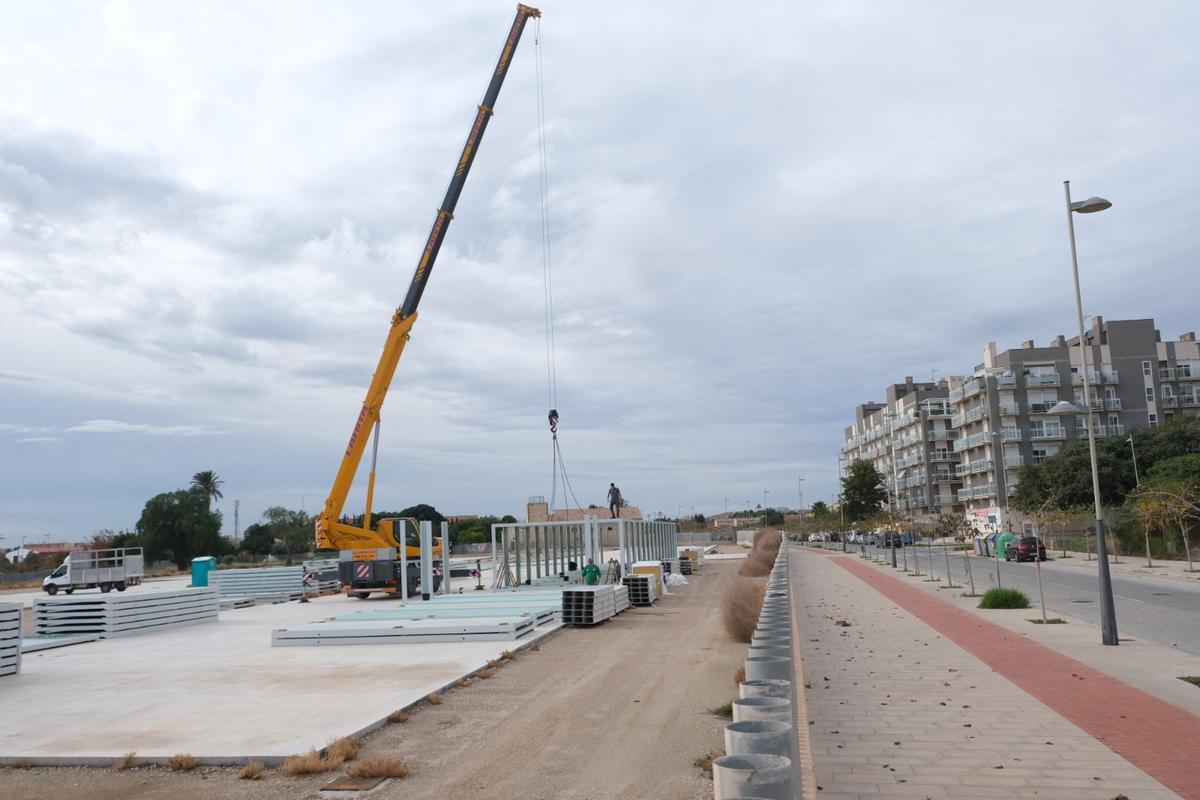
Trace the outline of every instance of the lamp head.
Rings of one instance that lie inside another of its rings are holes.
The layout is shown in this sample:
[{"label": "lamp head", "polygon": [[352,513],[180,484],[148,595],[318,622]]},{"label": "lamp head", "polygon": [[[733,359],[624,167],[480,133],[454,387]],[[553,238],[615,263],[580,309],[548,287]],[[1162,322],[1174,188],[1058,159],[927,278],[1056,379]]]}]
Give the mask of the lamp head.
[{"label": "lamp head", "polygon": [[1094,196],[1088,199],[1071,203],[1071,210],[1078,213],[1093,213],[1105,210],[1111,207],[1112,203],[1104,198]]},{"label": "lamp head", "polygon": [[1045,413],[1052,416],[1070,416],[1083,414],[1087,414],[1088,410],[1082,407],[1064,400],[1057,403]]}]

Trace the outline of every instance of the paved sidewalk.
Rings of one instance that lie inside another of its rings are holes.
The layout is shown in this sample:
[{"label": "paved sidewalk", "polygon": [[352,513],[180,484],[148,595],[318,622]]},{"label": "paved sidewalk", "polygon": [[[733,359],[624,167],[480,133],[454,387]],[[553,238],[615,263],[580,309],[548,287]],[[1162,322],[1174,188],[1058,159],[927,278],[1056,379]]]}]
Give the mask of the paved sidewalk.
[{"label": "paved sidewalk", "polygon": [[[1200,583],[1200,552],[1194,552],[1193,557],[1194,572],[1190,572],[1186,561],[1152,559],[1153,567],[1147,567],[1145,556],[1120,556],[1119,562],[1113,562],[1111,554],[1109,560],[1110,574],[1133,578],[1160,579],[1173,582],[1180,581],[1195,583]],[[1065,566],[1072,566],[1096,575],[1098,563],[1094,553],[1078,552],[1068,550],[1069,558],[1062,558],[1062,550],[1047,549],[1048,554],[1058,564]]]},{"label": "paved sidewalk", "polygon": [[[1132,800],[1157,800],[1179,796],[923,621],[868,584],[864,579],[904,595],[904,605],[927,603],[952,615],[970,615],[850,557],[793,549],[791,559],[809,721],[809,737],[818,799],[894,797],[963,798],[975,797],[1046,798],[1111,800],[1123,793]],[[1168,739],[1172,733],[1162,729],[1156,739]],[[1028,665],[1030,676],[1039,675],[1036,664]],[[1155,764],[1156,774],[1171,765]],[[1013,636],[1019,644],[1038,646]]]}]

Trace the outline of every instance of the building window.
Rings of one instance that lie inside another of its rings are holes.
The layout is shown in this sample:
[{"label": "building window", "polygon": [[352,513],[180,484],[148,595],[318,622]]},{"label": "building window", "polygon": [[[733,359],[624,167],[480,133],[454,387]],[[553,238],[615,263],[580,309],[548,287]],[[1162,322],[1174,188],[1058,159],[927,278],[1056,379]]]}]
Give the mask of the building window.
[{"label": "building window", "polygon": [[1157,426],[1158,422],[1157,414],[1153,413],[1148,414],[1149,422],[1149,426],[1153,427]]},{"label": "building window", "polygon": [[1142,365],[1143,375],[1150,376],[1152,373],[1152,362],[1147,360],[1143,360]]},{"label": "building window", "polygon": [[1036,464],[1040,463],[1048,457],[1047,450],[1034,448],[1032,452],[1032,461]]},{"label": "building window", "polygon": [[1155,391],[1153,387],[1146,387],[1145,391],[1146,395],[1146,400],[1149,402],[1155,402]]}]

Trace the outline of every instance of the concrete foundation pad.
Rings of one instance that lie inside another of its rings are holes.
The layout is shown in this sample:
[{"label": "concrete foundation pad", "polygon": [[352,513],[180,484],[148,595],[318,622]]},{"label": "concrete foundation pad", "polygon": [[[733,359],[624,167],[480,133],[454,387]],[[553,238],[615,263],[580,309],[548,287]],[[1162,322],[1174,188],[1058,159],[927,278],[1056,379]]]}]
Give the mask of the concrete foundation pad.
[{"label": "concrete foundation pad", "polygon": [[222,613],[219,622],[116,640],[106,640],[26,654],[20,675],[6,678],[0,690],[4,724],[0,725],[0,763],[24,760],[36,764],[107,764],[128,751],[137,751],[139,759],[152,763],[187,752],[207,764],[238,763],[251,759],[272,763],[343,736],[364,733],[384,723],[386,716],[452,684],[507,651],[527,647],[559,627],[557,623],[541,626],[519,641],[334,647],[271,648],[271,631],[362,609],[362,601],[332,595],[309,602],[257,606]]}]

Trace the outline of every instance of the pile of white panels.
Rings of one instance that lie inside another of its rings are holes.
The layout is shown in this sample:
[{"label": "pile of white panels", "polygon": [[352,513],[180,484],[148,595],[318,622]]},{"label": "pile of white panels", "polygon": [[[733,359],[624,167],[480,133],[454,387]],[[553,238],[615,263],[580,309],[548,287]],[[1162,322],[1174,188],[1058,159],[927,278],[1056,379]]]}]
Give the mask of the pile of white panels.
[{"label": "pile of white panels", "polygon": [[663,575],[679,572],[678,563],[679,559],[675,558],[676,559],[663,559],[661,562],[663,569]]},{"label": "pile of white panels", "polygon": [[562,592],[562,624],[579,625],[595,625],[617,614],[615,585],[574,586]]},{"label": "pile of white panels", "polygon": [[431,643],[516,640],[532,632],[537,624],[530,615],[503,618],[453,620],[447,619],[423,619],[394,621],[346,621],[335,619],[324,622],[304,624],[272,631],[272,646],[305,646],[410,643]]},{"label": "pile of white panels", "polygon": [[97,595],[35,600],[33,608],[35,633],[40,636],[66,634],[97,634],[102,638],[110,638],[216,621],[219,613],[219,597],[215,588],[196,588],[171,591]]},{"label": "pile of white panels", "polygon": [[615,613],[620,613],[630,607],[629,590],[625,585],[614,585],[615,605]]},{"label": "pile of white panels", "polygon": [[650,606],[655,601],[658,582],[655,575],[634,573],[623,576],[623,584],[627,589],[630,603],[635,606]]},{"label": "pile of white panels", "polygon": [[22,604],[5,603],[0,605],[0,676],[13,675],[20,672],[21,648]]},{"label": "pile of white panels", "polygon": [[[221,570],[209,573],[209,585],[217,589],[221,597],[239,597],[291,599],[300,597],[303,591],[302,581],[304,568],[300,566]],[[309,591],[315,594],[318,587],[312,586]]]}]

